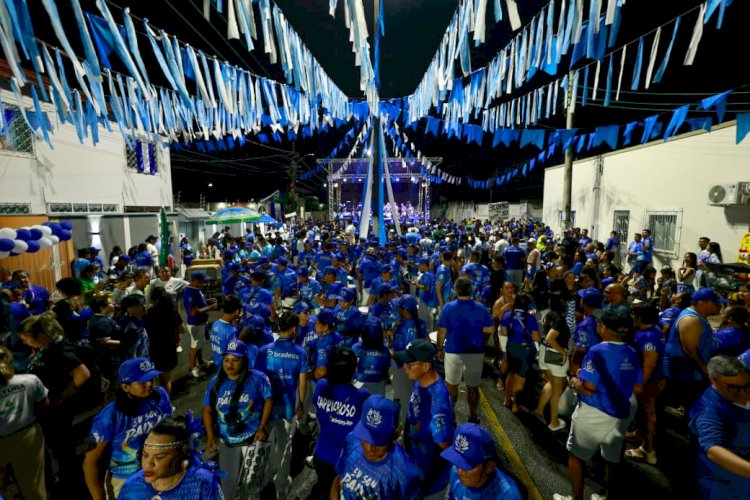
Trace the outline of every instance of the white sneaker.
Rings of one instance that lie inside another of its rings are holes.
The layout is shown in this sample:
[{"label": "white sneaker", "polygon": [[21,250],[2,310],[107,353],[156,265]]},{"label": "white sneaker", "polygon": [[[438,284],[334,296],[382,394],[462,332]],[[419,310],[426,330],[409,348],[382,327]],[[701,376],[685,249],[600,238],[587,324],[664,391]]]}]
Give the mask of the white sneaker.
[{"label": "white sneaker", "polygon": [[602,495],[595,493],[591,495],[590,500],[606,500],[606,497]]},{"label": "white sneaker", "polygon": [[191,375],[195,378],[199,378],[201,377],[201,373],[200,368],[198,365],[191,370]]},{"label": "white sneaker", "polygon": [[183,351],[183,349],[181,345],[178,345],[176,348],[176,352],[178,353],[182,353]]},{"label": "white sneaker", "polygon": [[312,456],[307,456],[305,459],[305,465],[311,468],[314,468],[314,456],[310,455]]},{"label": "white sneaker", "polygon": [[553,500],[573,500],[573,497],[570,495],[564,495],[556,493],[553,496]]}]

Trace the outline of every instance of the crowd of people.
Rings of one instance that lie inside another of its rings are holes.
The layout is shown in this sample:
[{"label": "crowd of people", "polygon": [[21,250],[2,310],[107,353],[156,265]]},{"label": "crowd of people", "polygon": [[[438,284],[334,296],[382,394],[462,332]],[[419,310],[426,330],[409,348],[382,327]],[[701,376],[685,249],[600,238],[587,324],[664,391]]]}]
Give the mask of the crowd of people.
[{"label": "crowd of people", "polygon": [[[494,394],[514,414],[526,413],[542,421],[550,433],[566,432],[571,491],[554,497],[583,499],[585,463],[599,453],[607,467],[604,496],[616,497],[620,457],[656,465],[655,435],[665,411],[686,420],[697,444],[697,491],[702,498],[746,498],[750,487],[750,290],[744,284],[731,304],[711,287],[706,263],[722,261],[719,245],[701,237],[698,254],[686,253],[681,269],[654,269],[654,239],[646,228],[625,246],[614,231],[606,242],[593,241],[582,228],[555,235],[543,223],[522,219],[500,222],[443,220],[405,227],[403,235],[390,228],[387,242],[358,237],[351,223],[303,221],[277,232],[233,236],[227,227],[195,252],[185,236],[167,266],[159,267],[155,236],[126,253],[116,246],[105,265],[95,248],[83,249],[53,293],[31,283],[29,271],[0,269],[3,345],[0,349],[0,463],[4,471],[1,489],[13,482],[24,499],[65,498],[82,482],[92,499],[175,499],[260,498],[263,491],[288,498],[294,433],[304,432],[317,437],[308,463],[318,478],[310,498],[524,498],[524,487],[502,465],[492,437],[481,425],[479,385],[488,372],[498,377]],[[175,415],[169,393],[183,338],[189,339],[189,376],[208,379],[201,416]],[[205,255],[222,259],[220,296],[206,298],[207,274],[188,269],[193,258]],[[88,413],[90,422],[86,448],[81,454],[72,428]],[[467,421],[459,422],[455,410],[460,385],[466,385]],[[526,383],[538,369],[545,382],[540,392]],[[721,314],[721,325],[715,333],[708,319]],[[173,275],[187,267],[185,279]]]}]

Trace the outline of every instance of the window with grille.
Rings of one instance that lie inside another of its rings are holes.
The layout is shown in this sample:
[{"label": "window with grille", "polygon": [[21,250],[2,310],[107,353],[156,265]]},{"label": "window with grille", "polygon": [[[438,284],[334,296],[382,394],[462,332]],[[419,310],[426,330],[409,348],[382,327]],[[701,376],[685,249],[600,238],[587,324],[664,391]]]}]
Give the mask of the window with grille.
[{"label": "window with grille", "polygon": [[649,222],[647,228],[651,230],[653,241],[654,251],[671,255],[676,256],[678,252],[679,242],[681,227],[681,211],[648,211],[646,219]]},{"label": "window with grille", "polygon": [[0,203],[0,214],[27,214],[31,213],[30,204],[26,203]]},{"label": "window with grille", "polygon": [[127,168],[130,171],[149,174],[156,173],[159,169],[159,160],[156,151],[156,145],[152,143],[144,141],[135,141],[133,148],[126,144],[125,149]]},{"label": "window with grille", "polygon": [[0,152],[4,153],[9,152],[34,155],[34,136],[32,131],[20,113],[17,107],[13,106],[5,106],[4,113],[4,122],[6,126],[5,130],[0,130]]}]

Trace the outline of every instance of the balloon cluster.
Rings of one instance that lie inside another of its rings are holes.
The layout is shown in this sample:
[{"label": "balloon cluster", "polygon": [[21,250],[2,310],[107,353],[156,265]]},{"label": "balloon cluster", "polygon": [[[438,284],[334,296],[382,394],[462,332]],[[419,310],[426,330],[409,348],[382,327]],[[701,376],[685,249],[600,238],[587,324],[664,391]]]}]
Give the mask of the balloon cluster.
[{"label": "balloon cluster", "polygon": [[48,221],[41,224],[17,229],[5,228],[0,228],[0,259],[10,256],[17,256],[24,252],[35,253],[41,249],[50,248],[62,241],[66,241],[72,238],[72,225],[69,221],[53,222]]}]

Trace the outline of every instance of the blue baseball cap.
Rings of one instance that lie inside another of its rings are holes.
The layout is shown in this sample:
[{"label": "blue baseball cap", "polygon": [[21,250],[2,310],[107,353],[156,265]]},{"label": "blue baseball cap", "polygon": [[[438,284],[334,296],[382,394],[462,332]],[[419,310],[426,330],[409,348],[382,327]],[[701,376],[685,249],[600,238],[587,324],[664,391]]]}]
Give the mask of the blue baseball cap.
[{"label": "blue baseball cap", "polygon": [[394,289],[390,284],[386,282],[381,284],[378,289],[378,296],[381,297],[385,296],[385,295],[394,291]]},{"label": "blue baseball cap", "polygon": [[277,266],[278,265],[288,266],[288,260],[286,257],[282,256],[276,259]]},{"label": "blue baseball cap", "polygon": [[229,271],[236,272],[238,272],[241,268],[240,264],[236,262],[230,262],[227,267]]},{"label": "blue baseball cap", "polygon": [[386,446],[392,443],[395,439],[395,432],[398,424],[400,405],[392,400],[380,395],[372,395],[364,402],[360,420],[351,432],[351,436],[364,441],[374,446]]},{"label": "blue baseball cap", "polygon": [[125,360],[120,366],[118,370],[118,381],[122,384],[127,384],[135,382],[143,383],[153,379],[162,373],[162,372],[155,369],[153,364],[148,358],[142,357]]},{"label": "blue baseball cap", "polygon": [[238,339],[234,339],[230,341],[222,355],[231,355],[238,358],[242,358],[247,356],[248,349],[246,343]]},{"label": "blue baseball cap", "polygon": [[385,265],[383,266],[382,266],[380,271],[382,275],[383,274],[388,273],[393,273],[393,267],[390,265]]},{"label": "blue baseball cap", "polygon": [[585,289],[579,292],[580,297],[581,295],[582,304],[589,306],[596,309],[602,307],[603,297],[602,293],[598,289],[590,288]]},{"label": "blue baseball cap", "polygon": [[497,454],[495,445],[490,434],[478,424],[466,423],[457,427],[454,436],[453,445],[441,452],[441,456],[449,462],[458,467],[464,470],[470,470],[490,460],[497,460]]},{"label": "blue baseball cap", "polygon": [[318,312],[317,317],[317,321],[323,324],[330,325],[334,325],[336,320],[334,314],[332,310],[328,308],[323,308]]},{"label": "blue baseball cap", "polygon": [[268,263],[269,261],[268,257],[264,256],[260,256],[257,261],[260,265]]},{"label": "blue baseball cap", "polygon": [[431,261],[427,258],[420,258],[419,261],[419,265],[422,265],[429,266],[430,262]]},{"label": "blue baseball cap", "polygon": [[120,257],[119,255],[119,260],[126,262],[131,262],[132,260],[130,256],[126,255],[121,255]]},{"label": "blue baseball cap", "polygon": [[302,277],[307,277],[309,276],[309,272],[307,267],[303,266],[297,269],[297,276]]},{"label": "blue baseball cap", "polygon": [[346,319],[344,327],[344,332],[350,335],[354,335],[359,336],[363,329],[365,324],[369,317],[357,311]]},{"label": "blue baseball cap", "polygon": [[344,287],[338,291],[338,295],[339,299],[343,301],[348,302],[352,301],[354,297],[354,291],[348,288]]},{"label": "blue baseball cap", "polygon": [[254,331],[264,330],[266,326],[266,321],[262,316],[258,315],[254,315],[247,320],[246,327],[251,330]]},{"label": "blue baseball cap", "polygon": [[418,303],[415,297],[409,294],[404,294],[406,295],[401,296],[396,303],[397,307],[412,311],[417,309]]},{"label": "blue baseball cap", "polygon": [[191,281],[195,280],[206,281],[208,280],[208,276],[205,272],[201,271],[195,271],[190,274],[190,279]]},{"label": "blue baseball cap", "polygon": [[294,304],[293,308],[293,312],[296,314],[300,314],[306,311],[310,311],[312,308],[309,303],[305,302],[307,301],[302,300]]},{"label": "blue baseball cap", "polygon": [[322,275],[324,276],[329,274],[336,275],[336,269],[332,266],[328,266],[324,268],[323,271]]},{"label": "blue baseball cap", "polygon": [[[382,325],[379,318],[372,316],[374,317],[367,317],[366,318],[362,327],[362,337],[372,339],[383,338],[383,332]],[[362,317],[365,317],[363,314]]]},{"label": "blue baseball cap", "polygon": [[722,298],[711,288],[702,288],[692,293],[691,298],[692,302],[695,303],[699,301],[709,301],[721,304],[728,303],[728,299]]}]

